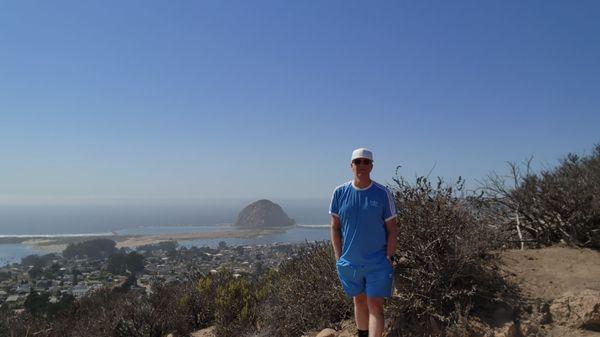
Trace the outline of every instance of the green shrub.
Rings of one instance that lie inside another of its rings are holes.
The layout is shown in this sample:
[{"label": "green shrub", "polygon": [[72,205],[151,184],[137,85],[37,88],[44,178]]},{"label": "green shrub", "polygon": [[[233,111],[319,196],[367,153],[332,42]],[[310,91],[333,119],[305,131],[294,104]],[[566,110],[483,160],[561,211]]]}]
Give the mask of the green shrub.
[{"label": "green shrub", "polygon": [[241,336],[246,332],[254,330],[256,319],[256,299],[254,283],[249,278],[243,277],[234,277],[227,271],[222,270],[221,283],[216,287],[215,310],[215,331],[217,335],[225,337],[237,335]]},{"label": "green shrub", "polygon": [[201,276],[194,282],[185,284],[180,287],[181,293],[176,302],[177,312],[172,319],[177,321],[175,325],[176,334],[183,335],[190,331],[205,328],[214,324],[218,336],[241,335],[246,332],[255,330],[257,297],[256,293],[257,281],[250,276],[235,277],[231,271],[225,268],[221,268],[218,273]]},{"label": "green shrub", "polygon": [[215,301],[218,283],[217,279],[211,275],[209,275],[198,280],[196,287],[194,290],[194,294],[191,300],[195,304],[194,308],[197,310],[194,310],[197,324],[201,327],[206,327],[213,323],[214,319]]}]

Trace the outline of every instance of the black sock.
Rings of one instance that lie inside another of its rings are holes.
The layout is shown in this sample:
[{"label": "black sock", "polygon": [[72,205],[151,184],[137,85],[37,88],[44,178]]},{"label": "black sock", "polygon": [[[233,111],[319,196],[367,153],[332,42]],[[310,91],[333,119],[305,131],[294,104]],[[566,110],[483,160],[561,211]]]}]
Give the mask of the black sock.
[{"label": "black sock", "polygon": [[368,330],[358,330],[358,337],[368,337]]}]

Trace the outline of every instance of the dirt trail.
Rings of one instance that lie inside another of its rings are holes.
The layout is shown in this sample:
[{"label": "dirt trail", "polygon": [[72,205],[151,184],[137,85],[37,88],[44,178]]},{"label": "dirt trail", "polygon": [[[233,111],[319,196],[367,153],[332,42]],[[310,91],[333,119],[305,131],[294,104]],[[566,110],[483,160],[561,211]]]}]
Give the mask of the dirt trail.
[{"label": "dirt trail", "polygon": [[[517,284],[525,298],[532,299],[540,299],[551,304],[555,300],[568,293],[576,294],[588,289],[600,291],[600,252],[587,249],[582,249],[562,247],[549,247],[549,248],[525,250],[516,250],[506,251],[501,254],[501,259],[503,264],[502,269],[505,278]],[[544,324],[540,324],[538,332],[534,336],[557,337],[600,337],[600,332],[587,330],[564,326],[549,321]]]},{"label": "dirt trail", "polygon": [[512,250],[501,253],[504,270],[508,279],[517,283],[527,297],[548,300],[554,299],[569,291],[580,291],[586,289],[600,290],[600,252],[587,249],[578,249],[562,247],[550,247],[550,248],[523,250]]}]

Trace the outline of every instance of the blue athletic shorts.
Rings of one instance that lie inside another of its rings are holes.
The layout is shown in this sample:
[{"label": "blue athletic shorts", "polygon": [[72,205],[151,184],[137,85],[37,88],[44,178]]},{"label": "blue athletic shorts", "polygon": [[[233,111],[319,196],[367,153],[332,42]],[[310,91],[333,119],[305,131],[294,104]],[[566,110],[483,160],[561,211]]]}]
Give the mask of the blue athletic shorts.
[{"label": "blue athletic shorts", "polygon": [[373,265],[361,266],[352,265],[346,262],[338,261],[336,265],[338,275],[345,293],[349,297],[353,297],[364,292],[369,297],[391,297],[393,289],[393,268],[385,257],[381,262]]}]

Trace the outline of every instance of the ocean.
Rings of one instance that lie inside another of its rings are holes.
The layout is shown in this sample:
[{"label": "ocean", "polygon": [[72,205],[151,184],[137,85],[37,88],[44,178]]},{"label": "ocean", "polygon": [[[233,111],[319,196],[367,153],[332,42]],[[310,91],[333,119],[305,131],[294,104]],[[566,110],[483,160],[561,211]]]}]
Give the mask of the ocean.
[{"label": "ocean", "polygon": [[[0,237],[57,236],[102,235],[119,234],[123,235],[201,232],[234,230],[233,223],[240,210],[251,201],[243,200],[233,201],[212,201],[176,203],[158,202],[151,203],[92,205],[0,205]],[[220,241],[224,241],[229,245],[246,245],[285,242],[293,243],[306,241],[325,240],[329,238],[328,221],[328,200],[272,200],[280,205],[289,216],[299,225],[280,233],[251,238],[223,238],[187,241],[181,246],[216,246]],[[23,244],[0,244],[0,266],[20,261],[22,257],[31,254],[42,254],[47,253]]]}]

